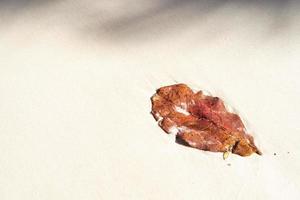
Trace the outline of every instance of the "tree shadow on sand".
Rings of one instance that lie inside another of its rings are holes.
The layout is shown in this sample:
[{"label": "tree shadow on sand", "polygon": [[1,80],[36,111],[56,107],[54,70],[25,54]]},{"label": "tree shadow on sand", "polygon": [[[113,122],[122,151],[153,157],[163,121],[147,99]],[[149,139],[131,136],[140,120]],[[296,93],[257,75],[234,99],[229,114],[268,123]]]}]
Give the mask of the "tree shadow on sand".
[{"label": "tree shadow on sand", "polygon": [[[290,0],[207,0],[162,0],[158,1],[153,1],[152,5],[143,6],[142,1],[140,5],[134,5],[139,9],[129,9],[133,5],[128,4],[128,11],[121,15],[114,15],[114,13],[109,13],[108,15],[104,16],[105,20],[100,20],[103,18],[103,14],[96,11],[91,11],[93,17],[85,27],[85,31],[89,34],[102,37],[105,36],[114,40],[127,40],[140,38],[143,39],[151,37],[159,37],[173,33],[179,33],[184,31],[190,27],[200,25],[216,12],[227,7],[231,7],[235,8],[238,14],[240,8],[241,9],[246,11],[250,8],[255,8],[267,13],[267,14],[272,20],[269,27],[266,27],[272,36],[276,34],[276,33],[285,29],[289,21],[289,17],[287,14],[289,6],[291,2]],[[257,16],[253,16],[253,20],[259,20]],[[236,13],[230,13],[233,17]],[[231,12],[235,12],[234,8]]]},{"label": "tree shadow on sand", "polygon": [[[267,28],[270,35],[276,35],[276,33],[285,29],[289,22],[288,9],[292,0],[151,0],[123,0],[121,4],[125,7],[119,8],[120,2],[110,1],[108,6],[108,1],[75,1],[85,6],[80,7],[68,8],[72,13],[72,20],[67,24],[78,30],[86,36],[101,37],[105,37],[112,40],[125,41],[133,39],[137,41],[138,37],[142,40],[149,38],[154,38],[166,36],[170,34],[177,34],[183,32],[190,27],[199,26],[202,33],[209,35],[208,37],[214,37],[210,35],[211,25],[207,26],[207,20],[218,11],[230,7],[230,13],[227,12],[226,15],[234,16],[238,14],[240,10],[248,11],[253,7],[266,13],[273,20]],[[0,13],[9,13],[11,19],[22,16],[22,12],[32,8],[46,7],[53,3],[62,2],[68,2],[68,0],[0,0]],[[253,16],[253,20],[259,20],[258,16]],[[234,29],[234,22],[229,22]],[[223,29],[216,28],[216,32]],[[61,16],[70,14],[67,12]],[[200,27],[203,22],[203,27]],[[53,15],[58,14],[54,12]]]}]

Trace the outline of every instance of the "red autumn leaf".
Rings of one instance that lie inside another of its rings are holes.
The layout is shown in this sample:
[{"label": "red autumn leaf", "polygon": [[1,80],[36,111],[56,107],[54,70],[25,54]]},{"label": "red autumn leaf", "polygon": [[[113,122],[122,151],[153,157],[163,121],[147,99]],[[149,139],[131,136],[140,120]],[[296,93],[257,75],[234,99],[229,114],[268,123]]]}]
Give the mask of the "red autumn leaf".
[{"label": "red autumn leaf", "polygon": [[203,150],[215,152],[231,152],[243,156],[248,156],[253,153],[262,154],[255,145],[252,136],[246,133],[245,127],[242,121],[238,115],[227,111],[221,98],[204,95],[201,91],[194,93],[186,84],[178,84],[160,88],[157,91],[151,98],[152,104],[152,113],[154,117],[158,122],[160,127],[167,133],[176,132],[176,141],[181,144]]}]

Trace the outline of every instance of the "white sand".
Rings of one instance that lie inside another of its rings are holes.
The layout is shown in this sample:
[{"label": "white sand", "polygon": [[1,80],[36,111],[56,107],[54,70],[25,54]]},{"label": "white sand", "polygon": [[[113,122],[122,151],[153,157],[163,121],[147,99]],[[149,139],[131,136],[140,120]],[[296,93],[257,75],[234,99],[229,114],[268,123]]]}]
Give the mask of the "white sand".
[{"label": "white sand", "polygon": [[[246,3],[229,3],[219,6],[188,2],[181,5],[148,13],[144,10],[155,8],[158,1],[133,1],[125,0],[123,4],[116,1],[81,1],[65,1],[18,8],[12,11],[0,4],[0,104],[0,200],[121,199],[259,199],[300,199],[300,130],[299,126],[300,106],[300,38],[299,9],[298,4],[291,2],[284,9],[268,0],[266,4]],[[157,87],[183,81],[195,89],[203,89],[223,98],[244,117],[264,155],[255,155],[245,158],[234,155],[224,162],[220,153],[204,152],[175,144],[173,136],[166,135],[157,125],[150,113],[150,98]]]}]

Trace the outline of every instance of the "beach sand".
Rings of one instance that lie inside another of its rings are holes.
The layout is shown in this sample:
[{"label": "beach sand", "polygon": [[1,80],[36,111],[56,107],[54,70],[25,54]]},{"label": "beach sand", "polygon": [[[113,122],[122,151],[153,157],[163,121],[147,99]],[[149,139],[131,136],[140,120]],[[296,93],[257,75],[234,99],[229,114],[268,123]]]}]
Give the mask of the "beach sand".
[{"label": "beach sand", "polygon": [[[43,2],[31,1],[4,1],[0,3],[0,175],[0,200],[81,199],[214,199],[218,200],[237,199],[300,199],[300,129],[299,124],[300,102],[300,24],[299,3],[292,1],[285,3],[278,1],[230,1],[226,3],[219,1],[141,1],[125,0],[121,3],[117,1],[56,1]],[[183,82],[196,90],[202,89],[222,98],[240,114],[264,155],[245,157],[231,155],[224,161],[221,153],[205,152],[176,144],[174,135],[167,135],[160,129],[150,113],[151,105],[150,98],[158,87]]]}]

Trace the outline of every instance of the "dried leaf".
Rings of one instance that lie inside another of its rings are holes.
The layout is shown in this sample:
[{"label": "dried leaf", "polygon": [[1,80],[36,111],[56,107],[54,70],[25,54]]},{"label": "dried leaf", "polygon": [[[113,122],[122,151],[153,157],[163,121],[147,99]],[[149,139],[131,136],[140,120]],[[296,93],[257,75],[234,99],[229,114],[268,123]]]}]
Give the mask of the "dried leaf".
[{"label": "dried leaf", "polygon": [[159,126],[167,133],[176,133],[176,139],[178,143],[198,149],[216,152],[224,152],[224,158],[228,158],[229,152],[243,156],[248,156],[254,153],[261,154],[257,147],[255,145],[252,136],[246,133],[245,127],[242,121],[238,115],[227,111],[223,102],[220,98],[205,95],[200,91],[196,93],[191,90],[186,84],[177,84],[160,88],[152,97],[152,113],[155,119],[159,122]]}]

